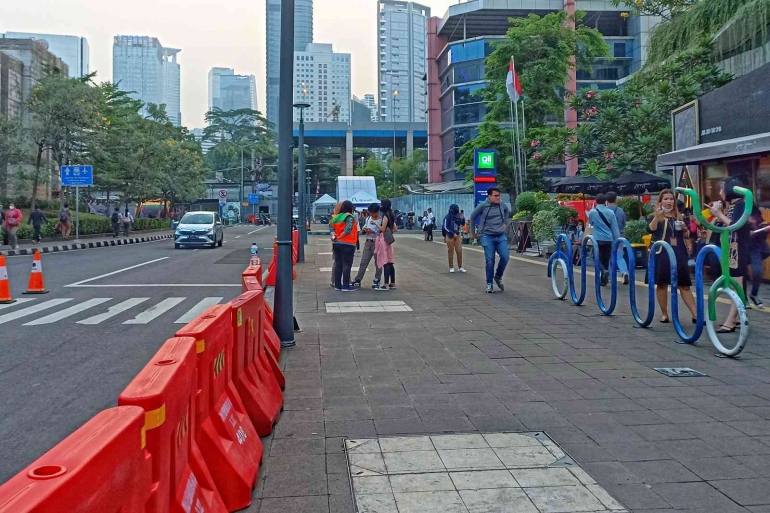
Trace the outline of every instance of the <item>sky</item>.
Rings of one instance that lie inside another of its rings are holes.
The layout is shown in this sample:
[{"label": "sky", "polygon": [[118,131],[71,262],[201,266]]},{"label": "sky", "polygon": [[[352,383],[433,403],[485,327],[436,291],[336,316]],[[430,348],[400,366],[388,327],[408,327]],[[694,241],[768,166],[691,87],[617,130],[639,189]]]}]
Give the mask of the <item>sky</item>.
[{"label": "sky", "polygon": [[[181,49],[178,59],[181,69],[182,124],[190,128],[202,127],[208,102],[207,75],[211,67],[231,67],[239,74],[253,74],[257,77],[259,109],[265,111],[265,0],[121,0],[0,0],[0,33],[9,31],[75,35],[87,37],[91,50],[90,69],[98,72],[97,80],[112,80],[112,42],[114,34],[156,36],[164,46]],[[377,42],[376,0],[314,0],[314,42],[334,44],[335,51],[352,54],[352,93],[360,97],[368,93],[376,94]],[[456,4],[459,0],[422,0],[422,4],[430,7],[433,16],[443,17],[449,5]]]}]

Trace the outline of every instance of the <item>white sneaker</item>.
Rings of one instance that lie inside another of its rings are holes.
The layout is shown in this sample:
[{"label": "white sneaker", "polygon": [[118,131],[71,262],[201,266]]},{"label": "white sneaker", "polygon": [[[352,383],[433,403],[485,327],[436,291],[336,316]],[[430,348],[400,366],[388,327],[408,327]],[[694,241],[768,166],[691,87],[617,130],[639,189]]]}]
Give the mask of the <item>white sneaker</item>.
[{"label": "white sneaker", "polygon": [[461,273],[465,273],[467,272],[465,268],[461,267],[457,270]]},{"label": "white sneaker", "polygon": [[449,271],[451,273],[455,273],[455,269],[454,268],[450,268]]}]

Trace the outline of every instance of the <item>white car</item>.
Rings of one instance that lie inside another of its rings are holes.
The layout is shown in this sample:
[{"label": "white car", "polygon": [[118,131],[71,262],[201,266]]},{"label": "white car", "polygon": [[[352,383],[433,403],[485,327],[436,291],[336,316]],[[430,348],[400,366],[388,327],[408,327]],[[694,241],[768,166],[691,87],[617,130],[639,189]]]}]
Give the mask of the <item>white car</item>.
[{"label": "white car", "polygon": [[206,246],[214,248],[223,244],[223,227],[221,219],[218,213],[202,211],[186,213],[181,219],[175,230],[174,239],[175,248],[178,249],[183,246]]}]

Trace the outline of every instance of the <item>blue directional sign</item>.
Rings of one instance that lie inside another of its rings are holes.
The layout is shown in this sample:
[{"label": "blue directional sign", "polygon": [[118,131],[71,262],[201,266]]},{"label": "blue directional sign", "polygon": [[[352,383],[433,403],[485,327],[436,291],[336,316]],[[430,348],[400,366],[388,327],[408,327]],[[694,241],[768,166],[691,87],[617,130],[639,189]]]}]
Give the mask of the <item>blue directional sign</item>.
[{"label": "blue directional sign", "polygon": [[248,194],[248,203],[251,205],[258,205],[259,203],[259,196],[260,195],[252,193]]},{"label": "blue directional sign", "polygon": [[73,186],[78,187],[93,186],[93,167],[90,165],[70,165],[68,166],[61,166],[60,170],[62,186]]}]

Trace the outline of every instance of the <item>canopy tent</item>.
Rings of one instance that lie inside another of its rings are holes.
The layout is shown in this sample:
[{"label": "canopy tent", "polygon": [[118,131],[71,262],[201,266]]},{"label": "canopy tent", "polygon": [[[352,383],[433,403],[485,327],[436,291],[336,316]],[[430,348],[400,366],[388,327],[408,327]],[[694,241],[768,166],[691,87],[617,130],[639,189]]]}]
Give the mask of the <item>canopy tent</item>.
[{"label": "canopy tent", "polygon": [[330,214],[333,210],[336,204],[337,204],[337,200],[332,197],[329,194],[325,194],[317,200],[312,204],[312,218],[315,219],[316,215],[316,210],[320,207],[323,212]]},{"label": "canopy tent", "polygon": [[353,203],[355,207],[360,208],[364,208],[368,207],[372,203],[378,203],[381,201],[370,193],[363,190],[360,190],[354,194],[347,199]]}]

